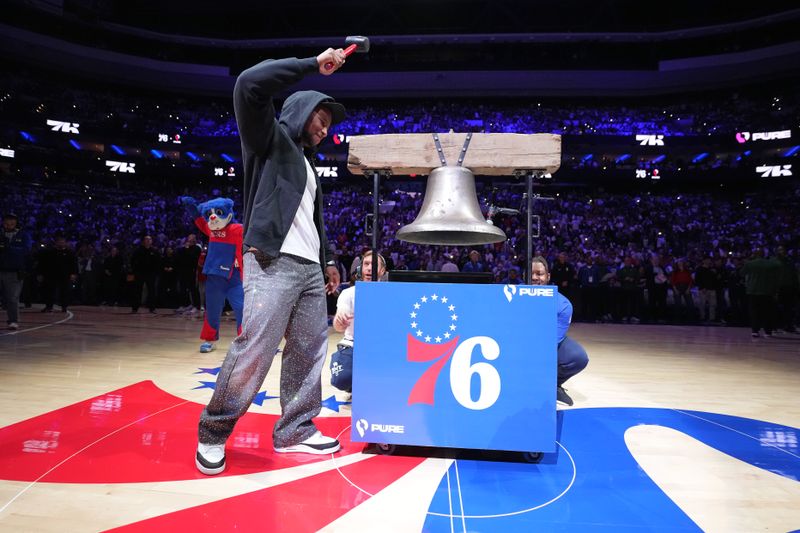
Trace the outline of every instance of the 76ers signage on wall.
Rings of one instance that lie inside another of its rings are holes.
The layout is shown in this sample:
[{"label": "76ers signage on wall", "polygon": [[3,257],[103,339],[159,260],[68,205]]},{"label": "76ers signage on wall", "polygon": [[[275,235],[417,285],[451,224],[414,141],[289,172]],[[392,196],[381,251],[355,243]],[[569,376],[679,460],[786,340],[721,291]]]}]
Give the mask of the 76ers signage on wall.
[{"label": "76ers signage on wall", "polygon": [[556,427],[556,287],[391,282],[373,283],[358,282],[356,286],[352,421],[352,440],[358,442],[494,450],[555,452]]}]

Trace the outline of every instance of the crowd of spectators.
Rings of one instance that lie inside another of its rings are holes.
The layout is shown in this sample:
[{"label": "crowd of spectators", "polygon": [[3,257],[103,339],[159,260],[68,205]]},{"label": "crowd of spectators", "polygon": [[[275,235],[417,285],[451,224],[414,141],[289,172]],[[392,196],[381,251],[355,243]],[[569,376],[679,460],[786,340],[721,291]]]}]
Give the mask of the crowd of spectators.
[{"label": "crowd of spectators", "polygon": [[[798,106],[797,91],[791,86],[773,88],[767,92],[737,92],[659,100],[609,99],[563,100],[556,98],[518,99],[399,100],[383,101],[346,101],[349,118],[337,126],[336,132],[345,135],[366,134],[462,131],[467,132],[551,133],[571,135],[632,135],[637,134],[696,135],[731,134],[760,127],[795,127]],[[112,132],[127,132],[143,134],[174,133],[196,137],[236,137],[237,131],[230,100],[167,95],[161,96],[87,87],[77,83],[47,79],[45,84],[35,75],[8,76],[0,85],[0,111],[9,119],[26,120],[42,116],[77,122]]]},{"label": "crowd of spectators", "polygon": [[[640,322],[703,322],[744,324],[747,316],[741,267],[757,251],[773,258],[783,245],[785,262],[795,269],[786,283],[796,286],[800,244],[800,188],[791,193],[763,191],[742,196],[694,192],[678,194],[592,192],[578,188],[558,190],[549,201],[542,197],[533,202],[539,236],[534,237],[534,255],[544,255],[552,264],[552,281],[574,301],[576,320]],[[162,263],[157,268],[158,307],[186,306],[174,264],[189,234],[197,233],[174,196],[66,183],[41,185],[8,181],[1,186],[3,212],[14,211],[34,242],[23,299],[27,304],[48,299],[38,282],[53,249],[66,247],[76,253],[71,303],[122,305],[130,303],[131,258],[147,234]],[[495,214],[491,221],[506,233],[507,241],[487,246],[433,246],[408,243],[395,239],[396,231],[417,217],[424,195],[416,184],[393,184],[391,190],[382,191],[379,246],[391,270],[489,271],[496,283],[521,283],[526,278],[526,204],[518,188],[487,187],[478,194],[485,214],[490,204],[520,210],[520,215]],[[353,258],[372,243],[365,217],[373,209],[370,191],[349,185],[325,190],[327,235],[338,259],[344,282],[350,281]],[[235,186],[221,190],[186,191],[198,198],[231,197],[239,207],[242,201]]]},{"label": "crowd of spectators", "polygon": [[[781,245],[786,249],[782,261],[794,268],[800,257],[799,190],[769,189],[743,194],[711,194],[688,188],[683,193],[612,192],[576,187],[552,192],[553,199],[533,202],[538,225],[533,252],[551,261],[553,280],[575,303],[576,319],[625,322],[700,321],[743,323],[747,315],[741,266],[756,252],[775,258]],[[168,185],[143,188],[118,177],[116,187],[102,176],[58,179],[44,167],[4,176],[0,185],[0,211],[17,213],[19,224],[34,240],[23,296],[25,302],[52,301],[51,284],[42,283],[50,254],[67,249],[75,252],[75,266],[66,266],[70,302],[88,304],[130,304],[132,257],[147,234],[160,259],[156,274],[159,307],[186,307],[186,294],[173,271],[189,234],[197,233],[176,200],[181,193],[203,199],[224,195],[242,206],[235,180],[179,191]],[[575,101],[567,103],[554,99],[348,102],[349,117],[334,132],[342,135],[450,131],[625,135],[640,133],[678,135],[732,134],[742,129],[793,127],[798,116],[796,90],[786,86],[783,95],[730,92],[710,98],[683,98],[678,102]],[[123,91],[103,91],[61,81],[44,84],[37,77],[11,76],[0,82],[0,107],[6,132],[36,117],[70,120],[111,132],[178,133],[200,138],[237,136],[229,101],[127,94]],[[519,283],[526,278],[525,202],[518,187],[484,187],[478,196],[485,214],[490,205],[520,210],[520,215],[497,214],[491,221],[509,237],[502,243],[484,246],[425,246],[398,241],[394,233],[417,215],[424,196],[418,183],[395,183],[382,192],[380,248],[391,270],[484,270],[498,283]],[[352,259],[371,243],[365,218],[373,206],[369,189],[325,181],[327,233],[348,282]],[[591,159],[578,164],[593,168],[608,162]]]}]

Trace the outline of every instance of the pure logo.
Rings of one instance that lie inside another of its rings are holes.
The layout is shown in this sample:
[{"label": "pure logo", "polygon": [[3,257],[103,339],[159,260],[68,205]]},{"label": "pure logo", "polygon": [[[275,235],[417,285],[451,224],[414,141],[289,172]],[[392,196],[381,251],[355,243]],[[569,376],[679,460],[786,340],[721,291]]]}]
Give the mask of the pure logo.
[{"label": "pure logo", "polygon": [[554,289],[551,287],[522,287],[519,291],[520,296],[528,295],[529,296],[535,296],[554,297]]},{"label": "pure logo", "polygon": [[514,295],[515,295],[517,291],[517,287],[514,285],[505,285],[503,289],[505,296],[509,303],[510,302],[511,302]]},{"label": "pure logo", "polygon": [[752,139],[752,141],[765,141],[791,138],[791,130],[782,130],[778,131],[758,132],[752,133],[749,132],[736,132],[736,139],[738,143],[742,144]]},{"label": "pure logo", "polygon": [[367,421],[364,418],[360,419],[356,422],[356,428],[361,438],[362,437],[363,438],[369,426]]},{"label": "pure logo", "polygon": [[384,424],[372,423],[370,429],[371,432],[388,433],[403,434],[405,430],[405,425],[394,425]]}]

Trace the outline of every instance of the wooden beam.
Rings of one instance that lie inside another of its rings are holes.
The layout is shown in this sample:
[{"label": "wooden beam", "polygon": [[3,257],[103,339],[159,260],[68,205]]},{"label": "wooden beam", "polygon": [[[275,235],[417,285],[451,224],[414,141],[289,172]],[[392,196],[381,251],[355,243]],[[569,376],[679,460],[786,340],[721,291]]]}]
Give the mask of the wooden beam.
[{"label": "wooden beam", "polygon": [[[463,164],[476,175],[512,175],[515,170],[539,170],[553,174],[561,165],[561,135],[548,134],[473,133]],[[435,168],[442,166],[432,134],[383,134],[381,135],[351,136],[349,140],[348,169],[355,174],[376,170],[389,170],[396,175],[418,174],[427,176]],[[467,133],[445,133],[438,136],[448,165],[456,166]]]}]

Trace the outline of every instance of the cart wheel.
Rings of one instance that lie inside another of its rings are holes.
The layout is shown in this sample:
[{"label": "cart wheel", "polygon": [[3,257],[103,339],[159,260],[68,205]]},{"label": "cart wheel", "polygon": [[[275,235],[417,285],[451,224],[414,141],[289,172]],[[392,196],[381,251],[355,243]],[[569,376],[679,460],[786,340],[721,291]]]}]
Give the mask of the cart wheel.
[{"label": "cart wheel", "polygon": [[543,456],[543,452],[523,452],[523,458],[526,462],[533,463],[538,463],[542,460]]},{"label": "cart wheel", "polygon": [[376,448],[377,453],[383,455],[392,455],[397,447],[393,444],[377,443]]}]

